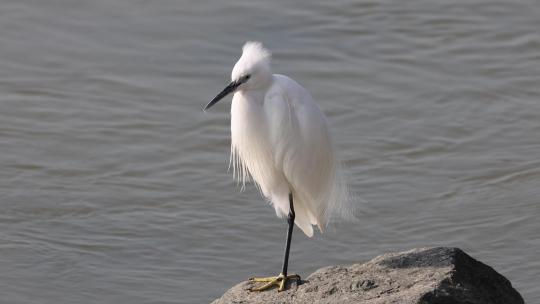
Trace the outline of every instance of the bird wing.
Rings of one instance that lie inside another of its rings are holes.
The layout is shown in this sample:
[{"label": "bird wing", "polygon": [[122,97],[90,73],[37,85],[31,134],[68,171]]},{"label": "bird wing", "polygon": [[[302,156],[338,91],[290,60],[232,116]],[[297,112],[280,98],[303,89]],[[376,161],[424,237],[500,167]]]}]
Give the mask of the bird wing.
[{"label": "bird wing", "polygon": [[336,196],[339,185],[336,176],[339,166],[328,130],[326,118],[307,91],[292,79],[281,75],[275,75],[274,84],[267,94],[264,107],[267,114],[272,145],[275,166],[282,172],[289,185],[289,189],[293,194],[296,217],[295,223],[310,237],[313,233],[311,225],[317,225],[322,232],[328,221],[329,213],[334,201],[341,198]]}]

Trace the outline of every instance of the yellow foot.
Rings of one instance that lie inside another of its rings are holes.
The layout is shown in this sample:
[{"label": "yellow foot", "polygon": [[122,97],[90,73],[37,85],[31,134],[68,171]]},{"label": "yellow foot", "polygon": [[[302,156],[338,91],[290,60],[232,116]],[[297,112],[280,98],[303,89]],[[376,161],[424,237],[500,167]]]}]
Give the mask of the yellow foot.
[{"label": "yellow foot", "polygon": [[250,278],[249,281],[254,282],[263,282],[267,283],[258,287],[254,288],[250,288],[249,291],[264,291],[269,289],[273,287],[274,286],[279,286],[278,291],[280,292],[285,290],[287,282],[290,279],[295,279],[299,282],[301,280],[299,275],[295,274],[285,276],[282,274],[279,275],[274,277],[256,278]]}]

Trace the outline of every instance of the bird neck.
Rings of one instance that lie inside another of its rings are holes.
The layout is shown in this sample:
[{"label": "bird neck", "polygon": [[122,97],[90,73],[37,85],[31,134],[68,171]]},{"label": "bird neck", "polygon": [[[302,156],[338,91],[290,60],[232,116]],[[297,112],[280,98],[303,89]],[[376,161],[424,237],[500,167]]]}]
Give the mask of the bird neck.
[{"label": "bird neck", "polygon": [[267,90],[259,90],[251,89],[249,90],[241,90],[237,92],[242,96],[242,98],[245,100],[251,105],[257,105],[262,106],[264,103],[265,96]]}]

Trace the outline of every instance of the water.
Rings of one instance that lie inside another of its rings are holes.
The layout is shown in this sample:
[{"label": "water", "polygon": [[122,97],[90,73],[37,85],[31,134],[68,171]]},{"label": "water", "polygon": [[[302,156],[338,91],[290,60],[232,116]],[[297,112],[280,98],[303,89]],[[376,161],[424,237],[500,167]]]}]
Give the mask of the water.
[{"label": "water", "polygon": [[231,69],[245,40],[262,40],[274,53],[274,71],[292,76],[309,89],[327,115],[351,177],[351,188],[366,201],[359,223],[335,224],[328,233],[309,239],[295,230],[290,269],[305,275],[322,266],[363,261],[385,252],[435,245],[458,246],[508,277],[529,303],[540,303],[540,234],[540,190],[540,5],[535,1],[347,1],[275,2],[231,1],[132,1],[4,0],[0,7],[0,269],[0,303],[206,303],[221,295],[228,287],[253,275],[271,275],[279,272],[286,226],[251,186],[241,194],[227,171],[229,147],[228,102],[221,103],[205,114],[200,109],[228,82]]}]

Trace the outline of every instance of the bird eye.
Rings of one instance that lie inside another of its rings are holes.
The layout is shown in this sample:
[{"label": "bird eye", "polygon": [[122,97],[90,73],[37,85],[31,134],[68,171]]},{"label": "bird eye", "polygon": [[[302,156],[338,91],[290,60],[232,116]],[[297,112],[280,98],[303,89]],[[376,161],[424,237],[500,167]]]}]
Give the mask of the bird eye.
[{"label": "bird eye", "polygon": [[251,75],[249,74],[246,75],[242,77],[243,82],[248,81],[246,80],[250,79]]}]

